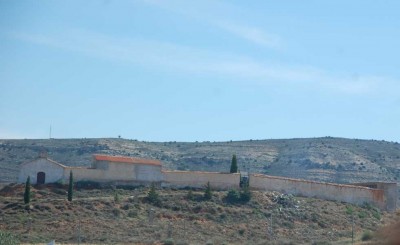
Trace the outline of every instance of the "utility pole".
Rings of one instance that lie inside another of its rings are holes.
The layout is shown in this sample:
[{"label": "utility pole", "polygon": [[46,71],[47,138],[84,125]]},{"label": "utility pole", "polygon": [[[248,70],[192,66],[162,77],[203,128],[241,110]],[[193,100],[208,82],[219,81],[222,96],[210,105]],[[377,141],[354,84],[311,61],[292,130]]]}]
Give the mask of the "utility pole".
[{"label": "utility pole", "polygon": [[171,222],[169,222],[167,228],[167,237],[170,238],[172,237],[172,226]]},{"label": "utility pole", "polygon": [[148,221],[150,225],[153,225],[154,215],[154,209],[152,208],[150,208],[148,212]]},{"label": "utility pole", "polygon": [[272,212],[270,216],[269,227],[269,231],[270,237],[272,240],[273,236],[273,217]]},{"label": "utility pole", "polygon": [[352,214],[352,244],[354,244],[354,214]]},{"label": "utility pole", "polygon": [[77,232],[77,241],[78,245],[80,245],[81,239],[81,223],[79,219],[78,223]]},{"label": "utility pole", "polygon": [[183,219],[183,223],[184,235],[185,241],[187,238],[187,234],[186,225],[186,221],[187,220]]}]

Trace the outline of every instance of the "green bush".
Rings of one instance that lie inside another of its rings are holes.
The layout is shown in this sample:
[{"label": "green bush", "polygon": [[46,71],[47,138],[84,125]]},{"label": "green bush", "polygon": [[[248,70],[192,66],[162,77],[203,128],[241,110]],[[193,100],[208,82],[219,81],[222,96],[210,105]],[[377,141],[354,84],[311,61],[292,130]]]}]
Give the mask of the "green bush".
[{"label": "green bush", "polygon": [[326,241],[321,241],[319,242],[313,242],[312,245],[329,245],[332,244]]},{"label": "green bush", "polygon": [[75,186],[78,190],[83,189],[100,189],[102,187],[100,183],[99,182],[91,181],[79,181],[75,183]]},{"label": "green bush", "polygon": [[137,211],[135,210],[130,210],[128,213],[128,217],[133,218],[137,217],[138,215]]},{"label": "green bush", "polygon": [[225,200],[229,203],[245,203],[250,201],[251,199],[251,193],[248,187],[244,187],[240,192],[233,190],[228,191],[227,195],[225,198]]},{"label": "green bush", "polygon": [[354,213],[354,209],[350,206],[346,206],[346,214],[350,215]]},{"label": "green bush", "polygon": [[175,243],[173,239],[171,238],[167,238],[169,239],[165,239],[163,242],[164,245],[174,245]]},{"label": "green bush", "polygon": [[121,214],[121,210],[117,208],[114,208],[112,211],[112,212],[115,217],[119,217]]},{"label": "green bush", "polygon": [[118,192],[119,191],[115,191],[114,198],[114,202],[116,203],[120,203],[121,199]]},{"label": "green bush", "polygon": [[190,189],[187,194],[186,199],[189,200],[193,200],[194,199],[194,195],[192,190]]},{"label": "green bush", "polygon": [[362,236],[361,239],[363,241],[367,241],[372,239],[373,238],[373,234],[369,231],[365,231]]},{"label": "green bush", "polygon": [[229,203],[237,203],[240,199],[240,195],[238,191],[234,190],[229,190],[226,197],[226,201]]},{"label": "green bush", "polygon": [[12,234],[8,232],[2,231],[0,229],[0,244],[3,245],[18,245],[19,243],[18,239]]},{"label": "green bush", "polygon": [[380,210],[375,210],[372,212],[372,216],[378,220],[381,220],[381,215],[379,211]]},{"label": "green bush", "polygon": [[367,217],[369,215],[364,211],[362,211],[358,213],[358,217],[361,219],[363,219]]},{"label": "green bush", "polygon": [[245,202],[249,202],[251,199],[251,193],[249,187],[245,186],[240,193],[240,201]]}]

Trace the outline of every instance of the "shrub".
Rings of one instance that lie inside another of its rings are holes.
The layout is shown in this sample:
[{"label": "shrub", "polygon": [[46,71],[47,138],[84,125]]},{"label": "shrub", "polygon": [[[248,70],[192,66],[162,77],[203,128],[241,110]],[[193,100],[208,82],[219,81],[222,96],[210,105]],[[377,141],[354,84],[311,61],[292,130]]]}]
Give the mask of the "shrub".
[{"label": "shrub", "polygon": [[373,234],[369,231],[365,231],[362,236],[361,239],[363,241],[367,241],[372,239],[373,238]]},{"label": "shrub", "polygon": [[248,187],[245,187],[239,192],[235,190],[230,190],[227,194],[226,198],[225,198],[228,203],[240,203],[238,202],[244,203],[249,202],[251,199],[251,193]]},{"label": "shrub", "polygon": [[174,245],[175,243],[173,239],[171,238],[167,238],[169,239],[165,239],[163,242],[164,245]]},{"label": "shrub", "polygon": [[377,220],[381,220],[381,215],[379,211],[380,210],[374,210],[372,213],[373,217],[377,219]]},{"label": "shrub", "polygon": [[115,203],[119,203],[121,201],[120,198],[119,194],[116,190],[114,196],[114,201]]},{"label": "shrub", "polygon": [[251,194],[250,190],[248,186],[245,186],[242,190],[240,194],[240,201],[245,202],[249,202],[251,199]]},{"label": "shrub", "polygon": [[100,189],[102,187],[100,183],[99,182],[91,181],[79,181],[75,183],[75,185],[78,190],[83,189]]},{"label": "shrub", "polygon": [[131,204],[127,203],[121,207],[123,208],[121,209],[125,210],[129,210],[131,208]]},{"label": "shrub", "polygon": [[293,229],[295,227],[293,223],[289,221],[284,221],[283,224],[283,226],[288,227],[286,228]]},{"label": "shrub", "polygon": [[358,217],[361,219],[363,219],[367,217],[367,213],[364,211],[362,211],[358,213]]},{"label": "shrub", "polygon": [[121,214],[121,213],[120,209],[116,208],[115,207],[112,211],[112,212],[115,217],[119,217]]},{"label": "shrub", "polygon": [[229,190],[226,197],[226,201],[229,203],[237,203],[240,199],[240,195],[238,191],[234,190]]},{"label": "shrub", "polygon": [[194,199],[194,195],[192,190],[189,190],[186,197],[188,201],[189,200],[193,200]]},{"label": "shrub", "polygon": [[135,210],[130,210],[128,213],[128,217],[133,218],[137,217],[138,215],[137,211]]},{"label": "shrub", "polygon": [[350,206],[346,206],[346,214],[350,215],[354,213],[354,209]]},{"label": "shrub", "polygon": [[318,242],[313,242],[312,245],[329,245],[332,244],[326,241],[320,241]]},{"label": "shrub", "polygon": [[19,243],[18,239],[12,234],[8,232],[2,231],[0,229],[0,244],[9,245],[18,245]]}]

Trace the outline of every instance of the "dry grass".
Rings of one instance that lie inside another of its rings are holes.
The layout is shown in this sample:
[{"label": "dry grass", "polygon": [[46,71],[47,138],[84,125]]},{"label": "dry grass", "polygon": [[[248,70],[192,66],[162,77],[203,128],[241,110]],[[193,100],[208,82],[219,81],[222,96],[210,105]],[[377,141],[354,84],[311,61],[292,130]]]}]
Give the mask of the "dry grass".
[{"label": "dry grass", "polygon": [[[187,190],[159,189],[161,204],[157,207],[146,202],[147,188],[139,188],[132,190],[109,189],[76,191],[76,197],[72,203],[67,202],[61,188],[54,186],[43,187],[39,189],[33,188],[34,196],[29,211],[22,202],[23,185],[9,187],[7,192],[0,192],[0,229],[10,231],[17,235],[22,242],[43,243],[53,239],[64,244],[76,243],[79,236],[82,243],[97,244],[159,244],[170,236],[177,243],[205,244],[209,242],[216,244],[259,244],[284,241],[309,244],[316,241],[338,241],[350,237],[350,219],[347,211],[350,207],[354,210],[356,232],[361,233],[365,230],[376,230],[383,224],[391,221],[392,217],[384,212],[380,221],[374,214],[375,210],[369,207],[364,208],[352,206],[337,202],[326,201],[309,198],[294,198],[286,196],[283,201],[278,198],[279,193],[263,192],[253,192],[253,198],[248,204],[232,205],[225,202],[226,191],[215,192],[212,201],[202,200],[202,190],[193,190],[194,200],[186,200]],[[118,191],[120,198],[119,202],[114,201],[114,191]],[[149,220],[149,212],[152,212],[153,221]]]}]

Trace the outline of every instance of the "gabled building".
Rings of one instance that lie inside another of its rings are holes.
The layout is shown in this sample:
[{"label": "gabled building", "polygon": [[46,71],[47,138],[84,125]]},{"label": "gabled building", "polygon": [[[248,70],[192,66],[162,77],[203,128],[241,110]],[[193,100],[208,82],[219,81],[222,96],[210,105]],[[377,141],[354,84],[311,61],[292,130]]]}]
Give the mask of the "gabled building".
[{"label": "gabled building", "polygon": [[161,182],[163,177],[161,170],[162,166],[160,161],[130,157],[103,155],[97,154],[93,156],[92,167],[88,168],[82,167],[69,167],[50,159],[46,156],[42,156],[30,162],[23,164],[20,171],[18,181],[22,183],[30,176],[32,184],[38,184],[53,183],[59,181],[68,181],[70,171],[73,171],[75,181],[86,181],[109,182],[134,182],[136,183]]}]

